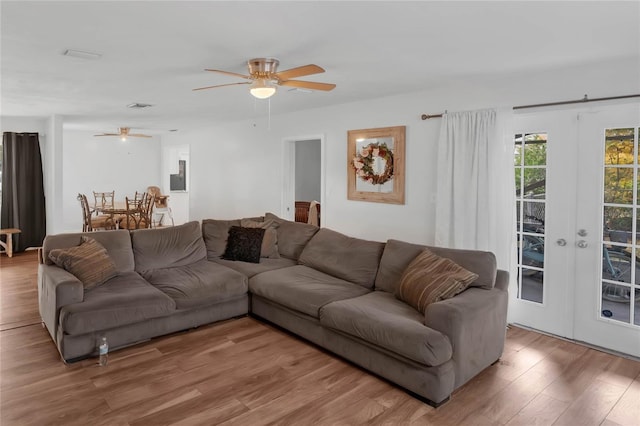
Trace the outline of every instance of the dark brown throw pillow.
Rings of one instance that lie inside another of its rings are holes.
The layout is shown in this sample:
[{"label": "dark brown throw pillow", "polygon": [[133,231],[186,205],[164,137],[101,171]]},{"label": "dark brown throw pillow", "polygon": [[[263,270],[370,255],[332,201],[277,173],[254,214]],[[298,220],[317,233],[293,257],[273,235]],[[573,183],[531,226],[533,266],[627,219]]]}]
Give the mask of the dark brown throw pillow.
[{"label": "dark brown throw pillow", "polygon": [[477,279],[478,275],[463,268],[451,260],[436,255],[428,249],[424,249],[407,267],[402,276],[395,294],[396,298],[407,303],[423,314],[429,304],[451,298],[464,291],[471,283]]},{"label": "dark brown throw pillow", "polygon": [[263,238],[266,230],[263,228],[249,228],[237,226],[232,226],[229,230],[229,234],[226,249],[222,257],[224,259],[236,261],[242,261],[254,263],[259,263]]},{"label": "dark brown throw pillow", "polygon": [[261,221],[261,222],[250,219],[240,219],[240,226],[248,228],[264,228],[265,232],[262,243],[261,252],[261,257],[266,258],[273,258],[275,259],[280,258],[278,250],[277,237],[277,233],[278,223],[273,220]]},{"label": "dark brown throw pillow", "polygon": [[81,281],[85,290],[93,288],[118,275],[116,267],[106,250],[102,245],[92,238],[83,236],[80,245],[66,249],[54,249],[49,252],[49,258],[58,266],[68,271]]}]

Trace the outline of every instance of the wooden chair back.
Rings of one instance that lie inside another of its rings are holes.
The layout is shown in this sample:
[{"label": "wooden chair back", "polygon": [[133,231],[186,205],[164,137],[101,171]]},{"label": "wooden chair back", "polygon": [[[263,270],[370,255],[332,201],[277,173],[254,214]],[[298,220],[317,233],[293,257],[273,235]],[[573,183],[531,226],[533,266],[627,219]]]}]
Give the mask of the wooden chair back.
[{"label": "wooden chair back", "polygon": [[82,232],[92,232],[91,219],[91,212],[86,195],[78,193],[77,198],[80,202],[82,210],[83,221],[83,225]]},{"label": "wooden chair back", "polygon": [[94,206],[96,207],[100,206],[103,207],[107,206],[113,208],[114,206],[115,191],[107,192],[99,192],[93,191],[94,199]]},{"label": "wooden chair back", "polygon": [[[309,218],[309,211],[311,206],[311,202],[307,201],[295,201],[295,222],[310,223]],[[320,204],[316,204],[317,214],[317,219],[318,227],[320,224]]]},{"label": "wooden chair back", "polygon": [[127,229],[132,229],[151,228],[152,222],[152,217],[151,219],[154,201],[154,197],[145,192],[146,193],[139,193],[137,192],[133,199],[125,196],[126,206],[126,212],[124,222],[124,227]]}]

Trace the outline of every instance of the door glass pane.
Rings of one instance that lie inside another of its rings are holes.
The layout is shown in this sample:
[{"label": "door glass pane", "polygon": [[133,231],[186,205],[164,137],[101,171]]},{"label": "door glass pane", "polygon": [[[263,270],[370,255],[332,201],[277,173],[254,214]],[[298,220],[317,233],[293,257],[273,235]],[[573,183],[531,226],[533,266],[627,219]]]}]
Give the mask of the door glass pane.
[{"label": "door glass pane", "polygon": [[[602,276],[603,280],[607,280],[626,283],[631,283],[632,275],[632,268],[635,266],[631,255],[621,247],[612,247],[608,248],[605,246],[603,250],[603,261]],[[604,288],[603,289],[603,293],[605,293]]]},{"label": "door glass pane", "polygon": [[640,228],[637,223],[640,206],[640,195],[638,182],[637,135],[634,128],[605,129],[604,146],[603,243],[602,248],[601,313],[601,318],[607,318],[629,324],[639,324],[640,294],[635,294],[633,284],[640,285],[640,275],[638,257],[640,253],[639,237]]},{"label": "door glass pane", "polygon": [[522,256],[522,265],[541,269],[544,268],[544,237],[529,235],[522,235],[522,242],[521,250]]},{"label": "door glass pane", "polygon": [[604,182],[604,203],[621,204],[633,204],[634,180],[634,169],[626,167],[605,167]]},{"label": "door glass pane", "polygon": [[630,301],[628,297],[629,289],[630,288],[619,285],[603,283],[602,304],[602,309],[601,314],[603,318],[608,318],[627,323],[630,323]]},{"label": "door glass pane", "polygon": [[524,164],[526,166],[542,166],[546,165],[546,154],[547,133],[536,133],[534,134],[525,134],[525,141]]},{"label": "door glass pane", "polygon": [[537,202],[523,201],[523,223],[522,230],[525,232],[544,234],[545,210],[545,202]]},{"label": "door glass pane", "polygon": [[525,168],[524,173],[524,187],[523,192],[525,198],[545,199],[546,181],[546,168],[534,167],[536,168]]},{"label": "door glass pane", "polygon": [[522,149],[523,145],[522,134],[516,134],[514,142],[515,146],[514,151],[514,166],[518,166],[522,165],[522,157],[523,151]]},{"label": "door glass pane", "polygon": [[634,128],[629,129],[607,129],[605,133],[605,153],[604,160],[606,165],[634,164]]},{"label": "door glass pane", "polygon": [[522,280],[520,297],[521,299],[539,303],[543,303],[543,285],[544,275],[542,271],[526,268],[522,268]]},{"label": "door glass pane", "polygon": [[516,206],[518,222],[517,226],[518,248],[518,299],[539,303],[543,303],[544,295],[545,240],[546,180],[546,153],[547,133],[521,133],[515,135],[514,168],[514,175],[516,182]]},{"label": "door glass pane", "polygon": [[633,217],[633,209],[631,208],[604,206],[604,217],[603,219],[605,227],[611,235],[611,231],[622,231],[628,233],[632,233]]}]

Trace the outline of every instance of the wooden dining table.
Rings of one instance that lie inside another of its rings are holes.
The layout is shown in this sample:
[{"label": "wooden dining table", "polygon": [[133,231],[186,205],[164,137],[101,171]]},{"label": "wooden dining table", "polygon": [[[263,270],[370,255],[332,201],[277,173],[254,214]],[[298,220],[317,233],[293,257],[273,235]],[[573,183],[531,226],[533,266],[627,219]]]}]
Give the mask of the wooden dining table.
[{"label": "wooden dining table", "polygon": [[[134,221],[136,225],[135,227],[138,228],[141,220],[135,218],[135,215],[142,215],[141,202],[137,203],[138,207],[133,209],[127,207],[127,201],[114,201],[113,205],[109,205],[95,204],[92,208],[92,212],[96,212],[102,214],[110,215],[112,220],[116,225],[116,229],[120,229],[120,223],[123,219],[123,216]],[[121,220],[115,220],[119,216]]]}]

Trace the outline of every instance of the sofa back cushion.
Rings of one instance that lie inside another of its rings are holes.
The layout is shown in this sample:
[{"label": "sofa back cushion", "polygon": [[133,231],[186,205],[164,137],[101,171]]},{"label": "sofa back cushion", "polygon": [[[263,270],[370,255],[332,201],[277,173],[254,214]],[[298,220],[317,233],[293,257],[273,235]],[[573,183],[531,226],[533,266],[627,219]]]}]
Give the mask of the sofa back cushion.
[{"label": "sofa back cushion", "polygon": [[369,241],[350,237],[323,227],[313,237],[306,246],[299,258],[298,263],[367,288],[373,288],[380,260],[385,244],[380,242]]},{"label": "sofa back cushion", "polygon": [[279,225],[277,229],[277,237],[279,254],[283,257],[295,260],[298,260],[304,248],[311,239],[318,231],[319,227],[313,225],[285,220],[271,213],[266,213],[265,220],[273,220]]},{"label": "sofa back cushion", "polygon": [[494,287],[497,270],[495,255],[490,252],[472,250],[454,249],[421,245],[391,239],[387,241],[376,278],[375,289],[394,293],[407,266],[426,248],[438,256],[450,259],[468,271],[478,274],[478,278],[469,286],[490,289]]},{"label": "sofa back cushion", "polygon": [[240,226],[240,219],[234,220],[226,220],[204,219],[202,222],[202,234],[205,243],[208,259],[220,258],[224,253],[226,249],[230,226]]},{"label": "sofa back cushion", "polygon": [[131,231],[131,238],[135,262],[135,270],[141,273],[149,270],[188,265],[207,258],[207,253],[199,222],[194,221],[181,225],[172,227],[153,229],[142,229]]},{"label": "sofa back cushion", "polygon": [[69,233],[53,235],[47,235],[43,243],[43,261],[49,265],[54,264],[49,257],[50,251],[56,249],[67,249],[72,247],[79,246],[82,242],[82,236],[87,236],[95,240],[105,248],[109,256],[113,262],[118,272],[129,272],[134,270],[134,258],[129,231],[125,230],[118,230],[116,231],[102,231],[86,233]]}]

